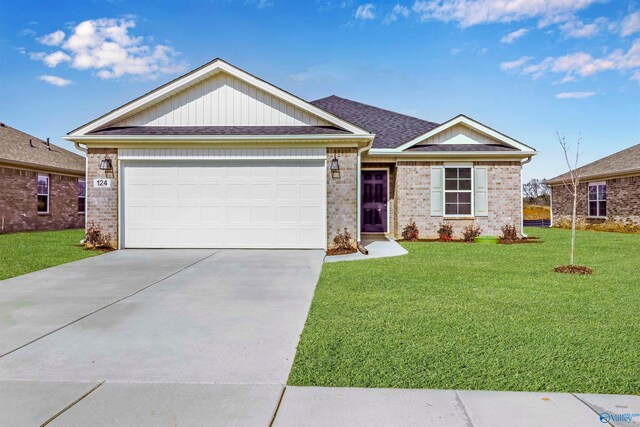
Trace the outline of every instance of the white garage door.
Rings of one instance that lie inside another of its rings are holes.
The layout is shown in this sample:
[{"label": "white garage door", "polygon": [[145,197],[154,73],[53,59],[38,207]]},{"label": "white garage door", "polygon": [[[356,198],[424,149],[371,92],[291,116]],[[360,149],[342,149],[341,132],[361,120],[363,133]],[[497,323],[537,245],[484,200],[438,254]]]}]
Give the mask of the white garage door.
[{"label": "white garage door", "polygon": [[326,243],[326,180],[324,160],[127,160],[122,162],[123,215],[124,247],[131,248],[324,248]]}]

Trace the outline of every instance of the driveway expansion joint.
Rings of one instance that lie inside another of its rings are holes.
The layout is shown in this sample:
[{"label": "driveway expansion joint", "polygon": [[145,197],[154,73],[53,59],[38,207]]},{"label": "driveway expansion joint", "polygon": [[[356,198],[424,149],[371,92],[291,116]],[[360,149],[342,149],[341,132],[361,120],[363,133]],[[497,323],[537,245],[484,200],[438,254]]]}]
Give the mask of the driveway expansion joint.
[{"label": "driveway expansion joint", "polygon": [[85,398],[101,386],[106,381],[102,381],[97,384],[91,389],[87,392],[71,403],[44,422],[40,427],[44,427],[68,410]]}]

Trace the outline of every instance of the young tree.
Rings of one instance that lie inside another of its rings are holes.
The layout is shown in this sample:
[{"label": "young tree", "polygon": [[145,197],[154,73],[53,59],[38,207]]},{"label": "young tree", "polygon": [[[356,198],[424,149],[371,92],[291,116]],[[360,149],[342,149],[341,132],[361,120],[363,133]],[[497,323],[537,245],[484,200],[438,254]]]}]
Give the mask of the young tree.
[{"label": "young tree", "polygon": [[569,192],[573,199],[572,211],[571,234],[570,266],[574,266],[575,241],[577,218],[577,205],[579,192],[580,176],[580,172],[578,168],[579,162],[581,138],[578,138],[575,149],[575,157],[571,153],[571,148],[564,137],[557,133],[557,139],[563,151],[566,164],[569,170],[568,173],[568,178],[563,179],[563,183],[565,187]]}]

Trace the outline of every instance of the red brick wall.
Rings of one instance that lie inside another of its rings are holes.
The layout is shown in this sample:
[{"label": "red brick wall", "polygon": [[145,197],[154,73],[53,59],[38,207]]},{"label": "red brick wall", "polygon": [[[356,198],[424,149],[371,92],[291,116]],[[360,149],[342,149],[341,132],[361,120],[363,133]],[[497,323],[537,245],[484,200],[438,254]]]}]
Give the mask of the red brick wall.
[{"label": "red brick wall", "polygon": [[[49,213],[40,215],[37,211],[37,178],[38,172],[6,167],[0,167],[0,231],[4,233],[22,231],[67,229],[84,227],[84,214],[78,212],[77,183],[79,177],[54,174],[50,173]],[[4,217],[4,229],[1,228]]]},{"label": "red brick wall", "polygon": [[[92,223],[100,227],[105,236],[109,236],[109,243],[116,249],[118,245],[118,186],[117,149],[105,148],[89,148],[87,156],[88,175],[87,196],[87,224]],[[111,188],[94,188],[92,184],[95,178],[106,178],[111,179]],[[106,158],[112,159],[113,171],[108,174],[104,171],[99,169],[100,161]]]}]

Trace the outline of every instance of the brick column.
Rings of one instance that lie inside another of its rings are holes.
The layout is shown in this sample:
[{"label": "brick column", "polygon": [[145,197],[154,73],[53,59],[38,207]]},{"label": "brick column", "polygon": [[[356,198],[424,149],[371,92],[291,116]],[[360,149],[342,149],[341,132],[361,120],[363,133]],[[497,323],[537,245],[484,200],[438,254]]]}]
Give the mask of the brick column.
[{"label": "brick column", "polygon": [[[86,182],[87,186],[86,213],[88,226],[92,222],[101,227],[102,231],[105,235],[109,235],[109,240],[114,248],[117,248],[118,242],[118,181],[117,158],[117,149],[89,148],[87,155],[87,178]],[[93,181],[97,178],[106,178],[111,179],[111,188],[93,188]],[[99,169],[99,162],[107,157],[112,160],[113,172],[108,174],[104,171]]]},{"label": "brick column", "polygon": [[[333,237],[339,232],[343,232],[345,228],[352,236],[354,240],[357,238],[356,227],[357,223],[356,214],[357,205],[356,201],[357,195],[357,182],[356,178],[357,168],[357,149],[353,148],[327,148],[327,241],[329,248],[332,244]],[[334,157],[334,153],[338,159],[340,168],[340,177],[333,178],[329,168],[331,161]]]}]

